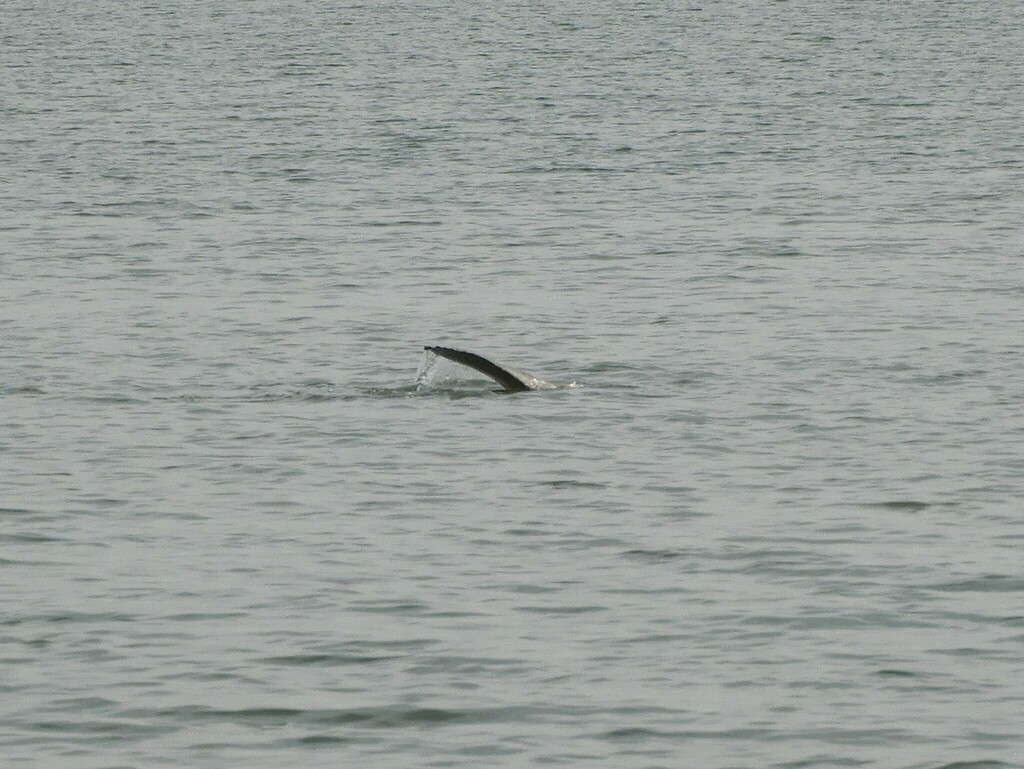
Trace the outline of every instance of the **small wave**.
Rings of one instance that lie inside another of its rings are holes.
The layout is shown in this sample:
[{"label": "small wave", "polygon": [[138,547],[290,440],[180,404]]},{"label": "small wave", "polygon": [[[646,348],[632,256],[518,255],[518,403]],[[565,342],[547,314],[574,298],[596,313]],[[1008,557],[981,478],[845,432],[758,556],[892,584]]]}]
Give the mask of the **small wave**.
[{"label": "small wave", "polygon": [[1017,592],[1024,591],[1024,579],[1007,575],[986,575],[960,581],[941,583],[928,586],[933,590],[943,592],[973,592],[994,593]]},{"label": "small wave", "polygon": [[46,544],[60,542],[60,538],[40,534],[30,533],[17,533],[11,534],[0,535],[0,541],[17,543],[40,544]]},{"label": "small wave", "polygon": [[23,724],[23,728],[32,731],[58,734],[65,738],[80,736],[92,737],[103,736],[110,738],[117,738],[146,736],[162,734],[171,730],[169,728],[130,721],[112,720],[85,720],[81,721],[61,720],[41,720]]},{"label": "small wave", "polygon": [[392,659],[392,656],[314,653],[312,654],[295,654],[264,658],[260,662],[271,665],[325,667],[372,664]]},{"label": "small wave", "polygon": [[300,737],[280,739],[276,744],[283,746],[295,746],[299,747],[316,746],[344,745],[355,742],[354,738],[339,735],[327,734],[313,734]]},{"label": "small wave", "polygon": [[351,726],[370,728],[395,728],[455,724],[470,724],[535,721],[545,714],[544,709],[527,706],[514,706],[491,708],[412,707],[400,705],[341,709],[305,709],[282,707],[255,707],[235,709],[214,708],[203,706],[184,706],[162,709],[134,709],[123,714],[127,717],[152,720],[170,719],[187,725],[199,722],[219,722],[255,726],[278,725]]},{"label": "small wave", "polygon": [[638,548],[625,551],[623,554],[628,557],[657,562],[679,558],[687,555],[683,551],[671,549],[650,549]]},{"label": "small wave", "polygon": [[931,507],[929,503],[913,500],[892,500],[874,503],[869,503],[865,506],[895,511],[910,512],[919,512]]},{"label": "small wave", "polygon": [[603,489],[609,486],[605,483],[601,483],[581,481],[577,481],[572,479],[556,479],[558,480],[538,481],[537,485],[550,487],[556,489]]},{"label": "small wave", "polygon": [[877,671],[877,675],[888,677],[905,678],[914,677],[918,677],[919,674],[904,670],[898,669],[882,669]]},{"label": "small wave", "polygon": [[246,399],[255,402],[295,401],[315,402],[330,401],[351,398],[351,393],[344,391],[332,382],[324,380],[310,380],[305,382],[295,383],[271,383],[257,384],[252,386]]},{"label": "small wave", "polygon": [[518,611],[537,614],[558,615],[573,615],[606,611],[608,607],[593,605],[582,605],[578,606],[524,606],[518,607]]},{"label": "small wave", "polygon": [[135,616],[121,613],[111,612],[88,613],[67,611],[7,618],[0,621],[0,626],[10,626],[29,625],[37,623],[92,623],[101,624],[120,622],[132,622],[136,620]]},{"label": "small wave", "polygon": [[21,386],[12,386],[0,387],[0,395],[43,395],[47,394],[45,390],[40,387],[32,385],[23,385]]}]

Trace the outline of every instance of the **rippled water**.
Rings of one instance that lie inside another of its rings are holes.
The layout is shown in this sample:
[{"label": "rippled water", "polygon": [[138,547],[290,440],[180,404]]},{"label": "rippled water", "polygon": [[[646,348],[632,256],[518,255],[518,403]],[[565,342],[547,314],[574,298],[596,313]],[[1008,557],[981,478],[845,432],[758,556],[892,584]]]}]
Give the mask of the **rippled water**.
[{"label": "rippled water", "polygon": [[[9,2],[0,7],[0,268],[5,292],[0,307],[0,734],[4,767],[478,767],[1024,767],[1024,451],[1024,277],[1024,88],[1019,61],[1024,18],[1017,3],[619,3],[541,4],[117,3]],[[426,343],[465,347],[571,388],[504,396],[479,378],[414,385]]]}]

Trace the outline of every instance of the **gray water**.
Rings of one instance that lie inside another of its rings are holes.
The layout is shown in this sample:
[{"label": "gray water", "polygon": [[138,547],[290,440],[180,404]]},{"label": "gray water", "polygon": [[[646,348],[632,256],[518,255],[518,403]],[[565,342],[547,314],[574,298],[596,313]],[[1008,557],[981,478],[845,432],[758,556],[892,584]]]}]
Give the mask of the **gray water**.
[{"label": "gray water", "polygon": [[[2,767],[702,767],[1024,767],[1024,335],[1024,71],[1024,11],[1018,2],[561,3],[89,2],[6,0],[0,6],[0,756]],[[504,396],[479,378],[415,387],[426,343],[464,347],[572,388]]]}]

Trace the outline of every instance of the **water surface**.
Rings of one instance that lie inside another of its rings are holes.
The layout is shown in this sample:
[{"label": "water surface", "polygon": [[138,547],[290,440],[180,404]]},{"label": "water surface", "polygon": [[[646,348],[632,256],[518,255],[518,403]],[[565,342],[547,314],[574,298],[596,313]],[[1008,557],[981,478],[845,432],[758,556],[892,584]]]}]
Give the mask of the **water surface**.
[{"label": "water surface", "polygon": [[[1022,446],[1024,99],[1019,63],[1024,18],[1015,4],[690,3],[470,4],[180,3],[12,3],[1,8],[0,340],[0,740],[10,767],[480,767],[1011,767],[1024,766]],[[479,379],[415,387],[424,344],[460,346],[573,388],[504,396]]]}]

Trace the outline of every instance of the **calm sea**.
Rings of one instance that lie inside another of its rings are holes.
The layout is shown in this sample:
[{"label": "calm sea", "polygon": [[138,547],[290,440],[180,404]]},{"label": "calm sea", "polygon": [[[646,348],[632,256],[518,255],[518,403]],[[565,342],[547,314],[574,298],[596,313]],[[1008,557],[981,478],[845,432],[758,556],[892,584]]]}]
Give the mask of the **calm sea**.
[{"label": "calm sea", "polygon": [[[6,769],[466,767],[1011,769],[1024,766],[1024,69],[1024,8],[1015,0],[983,2],[448,2],[2,0],[0,27],[0,764]],[[465,348],[570,387],[510,396],[473,377],[416,388],[423,344]]]}]

